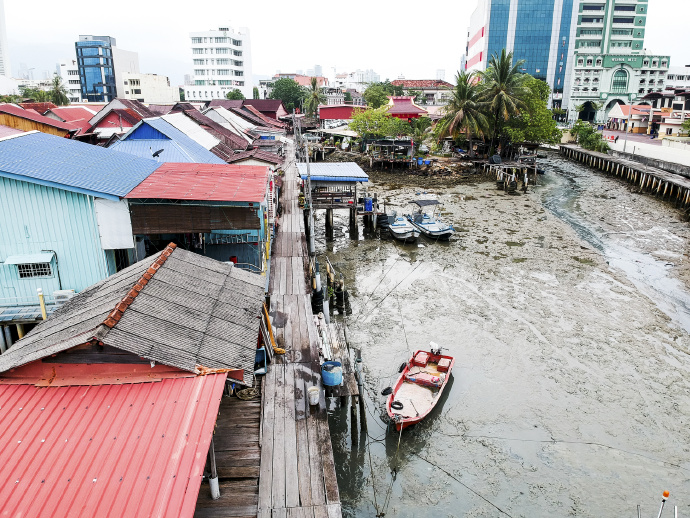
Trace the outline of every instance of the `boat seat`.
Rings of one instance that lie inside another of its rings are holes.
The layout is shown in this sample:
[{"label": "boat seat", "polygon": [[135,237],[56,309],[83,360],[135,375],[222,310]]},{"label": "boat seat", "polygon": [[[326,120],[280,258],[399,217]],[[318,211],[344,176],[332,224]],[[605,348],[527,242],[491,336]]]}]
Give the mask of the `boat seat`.
[{"label": "boat seat", "polygon": [[448,372],[449,368],[450,368],[451,360],[447,358],[441,358],[438,362],[437,366],[437,370],[440,372]]},{"label": "boat seat", "polygon": [[412,361],[412,364],[416,366],[422,366],[422,367],[426,366],[429,360],[429,354],[423,351],[419,351],[415,356]]},{"label": "boat seat", "polygon": [[434,376],[430,374],[423,372],[413,374],[406,374],[405,378],[408,382],[431,388],[439,388],[443,383],[444,379],[438,376]]}]

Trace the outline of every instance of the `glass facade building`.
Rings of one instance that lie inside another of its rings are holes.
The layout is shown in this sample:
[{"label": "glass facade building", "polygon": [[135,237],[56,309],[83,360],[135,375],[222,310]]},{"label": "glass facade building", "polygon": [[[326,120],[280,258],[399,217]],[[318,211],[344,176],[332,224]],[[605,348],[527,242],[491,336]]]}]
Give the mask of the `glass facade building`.
[{"label": "glass facade building", "polygon": [[568,58],[573,53],[572,28],[575,15],[577,0],[478,0],[478,8],[473,12],[466,53],[467,70],[485,70],[492,55],[500,55],[502,50],[513,51],[514,61],[525,60],[520,70],[546,82],[552,87],[552,98],[554,105],[560,106],[567,80]]},{"label": "glass facade building", "polygon": [[116,39],[108,36],[81,36],[75,44],[76,56],[82,91],[82,98],[92,102],[108,102],[116,98],[116,83],[114,70],[113,49],[116,45]]}]

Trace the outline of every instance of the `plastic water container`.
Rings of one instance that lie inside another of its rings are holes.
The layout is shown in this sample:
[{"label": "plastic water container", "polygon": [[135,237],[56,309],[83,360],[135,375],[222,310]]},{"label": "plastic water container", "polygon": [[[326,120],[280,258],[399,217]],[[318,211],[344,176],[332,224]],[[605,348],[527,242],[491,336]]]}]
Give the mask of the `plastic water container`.
[{"label": "plastic water container", "polygon": [[418,165],[422,165],[423,163],[423,159],[421,158],[419,158],[417,159]]},{"label": "plastic water container", "polygon": [[364,210],[367,212],[372,212],[373,210],[373,199],[371,198],[364,198]]},{"label": "plastic water container", "polygon": [[428,165],[430,164],[430,160],[424,160],[424,165]]},{"label": "plastic water container", "polygon": [[325,386],[336,386],[341,384],[343,379],[342,372],[342,363],[335,361],[329,361],[322,364],[322,381]]},{"label": "plastic water container", "polygon": [[308,394],[309,404],[313,406],[318,404],[319,402],[319,388],[315,386],[314,387],[310,387],[308,390]]}]

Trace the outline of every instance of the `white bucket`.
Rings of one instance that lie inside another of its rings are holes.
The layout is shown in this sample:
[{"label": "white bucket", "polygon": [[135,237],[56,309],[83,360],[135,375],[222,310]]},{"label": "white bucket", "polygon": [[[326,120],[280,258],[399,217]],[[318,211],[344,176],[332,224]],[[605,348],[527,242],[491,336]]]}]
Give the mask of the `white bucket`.
[{"label": "white bucket", "polygon": [[319,393],[320,391],[318,387],[314,386],[309,388],[308,391],[309,404],[312,405],[317,405],[319,402]]}]

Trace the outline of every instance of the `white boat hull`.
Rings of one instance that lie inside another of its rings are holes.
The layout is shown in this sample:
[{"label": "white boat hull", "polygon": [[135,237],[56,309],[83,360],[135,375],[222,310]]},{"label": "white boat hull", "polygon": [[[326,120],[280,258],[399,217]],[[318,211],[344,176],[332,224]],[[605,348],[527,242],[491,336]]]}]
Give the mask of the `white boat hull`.
[{"label": "white boat hull", "polygon": [[390,229],[391,234],[394,239],[407,243],[415,242],[419,238],[420,232],[414,229],[410,230],[398,230],[391,228]]}]

